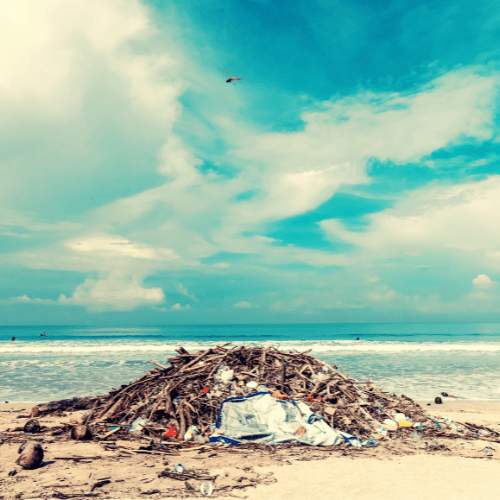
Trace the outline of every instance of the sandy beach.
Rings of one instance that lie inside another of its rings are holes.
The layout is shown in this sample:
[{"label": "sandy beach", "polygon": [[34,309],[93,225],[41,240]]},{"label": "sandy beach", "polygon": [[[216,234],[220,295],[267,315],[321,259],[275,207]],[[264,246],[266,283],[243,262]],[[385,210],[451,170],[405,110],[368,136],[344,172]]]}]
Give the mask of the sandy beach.
[{"label": "sandy beach", "polygon": [[[81,498],[92,496],[103,498],[140,499],[200,498],[200,480],[179,481],[168,477],[158,477],[163,470],[172,471],[176,463],[182,463],[187,473],[193,472],[200,477],[213,478],[214,496],[221,498],[324,499],[329,498],[401,500],[454,498],[458,499],[497,498],[497,478],[500,473],[500,444],[476,440],[440,439],[442,449],[433,451],[409,446],[393,450],[389,441],[381,441],[377,447],[358,450],[343,445],[330,452],[304,446],[253,451],[248,449],[233,447],[214,453],[211,447],[163,454],[132,452],[124,448],[108,449],[101,443],[72,441],[63,436],[51,436],[46,433],[28,436],[40,442],[44,450],[44,466],[34,470],[24,470],[15,463],[18,447],[28,437],[22,432],[4,432],[10,428],[25,424],[34,403],[0,404],[0,498]],[[441,405],[419,402],[432,415],[499,429],[500,402],[482,402],[447,400]],[[40,424],[49,427],[81,419],[86,412],[75,412],[59,416],[47,416],[40,419]],[[492,456],[485,455],[483,451],[487,445],[494,451]]]}]

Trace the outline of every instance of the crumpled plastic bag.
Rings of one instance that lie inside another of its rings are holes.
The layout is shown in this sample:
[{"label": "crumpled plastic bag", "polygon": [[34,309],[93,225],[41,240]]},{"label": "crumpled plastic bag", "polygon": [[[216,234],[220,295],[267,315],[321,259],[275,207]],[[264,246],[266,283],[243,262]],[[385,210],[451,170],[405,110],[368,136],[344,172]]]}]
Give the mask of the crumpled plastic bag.
[{"label": "crumpled plastic bag", "polygon": [[345,441],[357,447],[361,447],[361,442],[354,436],[331,428],[322,417],[314,414],[306,404],[289,400],[281,400],[274,398],[268,393],[261,392],[251,395],[226,399],[221,403],[214,431],[210,438],[210,442],[223,442],[237,444],[248,442],[275,444],[286,442],[299,442],[310,445],[321,446],[337,445]]}]

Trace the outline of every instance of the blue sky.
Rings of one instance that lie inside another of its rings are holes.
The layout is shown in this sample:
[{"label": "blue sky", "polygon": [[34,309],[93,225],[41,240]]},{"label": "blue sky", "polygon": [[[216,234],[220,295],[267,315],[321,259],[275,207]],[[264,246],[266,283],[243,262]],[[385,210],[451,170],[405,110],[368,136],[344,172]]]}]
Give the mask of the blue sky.
[{"label": "blue sky", "polygon": [[[0,315],[2,324],[52,324],[133,325],[183,323],[376,322],[427,321],[500,321],[500,149],[499,94],[500,16],[494,2],[312,1],[223,0],[219,2],[144,0],[7,0],[0,5],[0,175]],[[244,79],[238,83],[224,83],[228,75]]]}]

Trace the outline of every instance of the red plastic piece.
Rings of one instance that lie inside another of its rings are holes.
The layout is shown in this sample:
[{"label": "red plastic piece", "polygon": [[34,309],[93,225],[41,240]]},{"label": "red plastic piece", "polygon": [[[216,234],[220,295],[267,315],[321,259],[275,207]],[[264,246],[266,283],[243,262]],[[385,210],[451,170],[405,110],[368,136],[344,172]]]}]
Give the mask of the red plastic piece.
[{"label": "red plastic piece", "polygon": [[171,426],[170,427],[166,433],[164,434],[168,437],[173,437],[177,436],[178,433],[175,427]]}]

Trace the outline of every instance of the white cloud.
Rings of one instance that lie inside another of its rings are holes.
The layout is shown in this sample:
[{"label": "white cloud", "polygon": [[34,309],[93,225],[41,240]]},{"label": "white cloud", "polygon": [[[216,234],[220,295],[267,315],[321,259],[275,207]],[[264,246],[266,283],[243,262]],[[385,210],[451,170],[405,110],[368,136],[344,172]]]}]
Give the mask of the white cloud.
[{"label": "white cloud", "polygon": [[394,299],[397,295],[395,291],[393,290],[388,290],[380,293],[374,292],[368,292],[367,295],[370,300],[375,301],[390,301]]},{"label": "white cloud", "polygon": [[52,305],[58,303],[55,301],[50,299],[32,298],[31,298],[26,295],[22,295],[14,298],[12,298],[7,302],[14,303],[36,304]]},{"label": "white cloud", "polygon": [[188,304],[187,303],[184,307],[179,303],[175,303],[171,308],[171,309],[176,311],[185,310],[190,310],[191,308],[192,307]]},{"label": "white cloud", "polygon": [[134,243],[124,237],[101,234],[66,242],[65,245],[71,249],[80,252],[92,252],[108,258],[113,258],[121,256],[139,259],[170,260],[179,258],[172,249],[164,248],[153,248],[147,245]]},{"label": "white cloud", "polygon": [[164,300],[165,296],[161,288],[143,288],[140,283],[122,275],[112,275],[105,279],[96,280],[88,278],[85,282],[76,288],[71,297],[66,297],[63,293],[58,300],[59,303],[65,305],[79,305],[84,306],[90,311],[95,311],[114,310],[123,311],[132,310],[141,306],[154,306],[160,303]]},{"label": "white cloud", "polygon": [[252,307],[250,303],[246,301],[241,301],[235,304],[234,305],[235,308],[250,308]]},{"label": "white cloud", "polygon": [[256,241],[260,243],[269,243],[280,242],[283,240],[278,240],[274,238],[260,235],[256,235],[252,238]]},{"label": "white cloud", "polygon": [[432,255],[449,255],[451,251],[467,254],[473,253],[480,264],[496,269],[500,269],[500,234],[497,230],[500,223],[500,176],[495,175],[481,181],[448,186],[435,184],[414,191],[402,198],[391,208],[368,217],[371,223],[365,232],[349,232],[336,220],[323,221],[320,226],[326,231],[358,247],[357,259],[368,259],[372,261],[407,254],[427,256]]},{"label": "white cloud", "polygon": [[179,293],[194,300],[197,300],[194,294],[190,294],[187,288],[185,287],[180,283],[179,283],[177,288]]},{"label": "white cloud", "polygon": [[[0,187],[0,198],[5,206],[24,206],[29,199],[29,206],[43,214],[49,206],[66,199],[72,204],[71,194],[75,194],[75,205],[83,205],[79,195],[83,188],[94,183],[109,183],[112,192],[114,183],[109,171],[125,176],[145,166],[133,161],[128,161],[119,153],[133,142],[142,152],[152,145],[150,137],[169,137],[175,142],[171,128],[182,112],[178,98],[188,85],[181,76],[182,56],[168,39],[167,31],[161,37],[151,21],[151,10],[139,0],[40,0],[34,3],[30,0],[6,0],[0,3],[0,46],[10,48],[0,52],[0,111],[3,119],[0,124],[0,136],[15,154],[2,155],[0,170],[4,173]],[[110,147],[114,140],[121,144],[120,148]],[[149,169],[155,171],[158,165],[151,165]]]},{"label": "white cloud", "polygon": [[154,30],[150,22],[148,9],[139,0],[74,0],[70,3],[60,0],[41,0],[34,3],[29,0],[7,0],[2,3],[0,21],[0,44],[11,48],[0,53],[0,64],[3,70],[0,76],[0,94],[12,100],[27,101],[32,105],[63,113],[68,111],[68,105],[79,106],[82,96],[77,81],[86,82],[85,73],[91,66],[94,73],[102,69],[96,64],[99,57],[106,66],[128,79],[127,89],[132,99],[137,99],[144,106],[156,109],[171,96],[165,96],[165,91],[152,76],[159,65],[163,67],[174,64],[165,55],[153,57],[136,52],[135,57],[130,42],[134,40],[145,40],[153,34]]},{"label": "white cloud", "polygon": [[473,285],[477,287],[484,288],[488,288],[492,286],[495,282],[490,279],[487,275],[483,274],[479,274],[477,277],[472,280]]},{"label": "white cloud", "polygon": [[472,137],[482,140],[491,139],[497,76],[481,76],[470,69],[462,69],[446,74],[410,95],[362,93],[351,97],[323,102],[318,111],[303,113],[304,131],[287,133],[249,134],[241,130],[233,154],[242,161],[251,165],[241,176],[247,186],[259,188],[266,194],[255,200],[240,202],[228,216],[228,222],[250,223],[287,217],[310,210],[329,199],[341,185],[367,183],[366,164],[371,157],[401,163],[416,161],[432,152],[464,137]]},{"label": "white cloud", "polygon": [[213,267],[218,268],[228,268],[230,267],[230,263],[222,262],[218,262],[220,263],[213,264]]},{"label": "white cloud", "polygon": [[19,238],[30,238],[31,236],[30,234],[24,233],[18,233],[6,231],[2,231],[1,230],[0,235],[5,236]]}]

